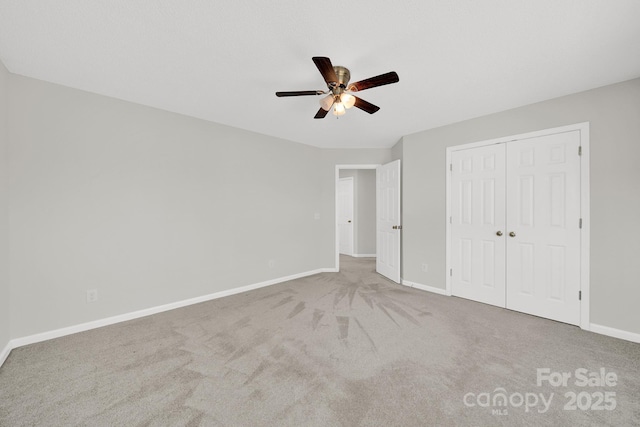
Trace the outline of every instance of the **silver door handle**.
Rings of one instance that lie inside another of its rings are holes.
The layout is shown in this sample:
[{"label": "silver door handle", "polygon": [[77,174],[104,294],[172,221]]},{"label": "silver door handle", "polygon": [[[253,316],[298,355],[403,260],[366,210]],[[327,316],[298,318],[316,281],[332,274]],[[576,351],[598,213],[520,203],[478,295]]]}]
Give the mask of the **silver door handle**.
[{"label": "silver door handle", "polygon": [[498,236],[502,236],[503,235],[502,231],[497,231],[496,234]]},{"label": "silver door handle", "polygon": [[510,238],[511,237],[515,237],[516,235],[516,233],[512,231],[512,232],[509,233]]}]

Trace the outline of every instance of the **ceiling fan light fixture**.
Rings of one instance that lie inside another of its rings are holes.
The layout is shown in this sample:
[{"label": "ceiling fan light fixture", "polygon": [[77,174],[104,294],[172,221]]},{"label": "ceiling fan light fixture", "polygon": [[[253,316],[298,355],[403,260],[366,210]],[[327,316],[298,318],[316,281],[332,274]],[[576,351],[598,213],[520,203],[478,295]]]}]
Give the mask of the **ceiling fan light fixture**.
[{"label": "ceiling fan light fixture", "polygon": [[330,94],[325,97],[321,98],[319,102],[321,107],[326,111],[329,111],[334,102],[334,98],[333,94]]},{"label": "ceiling fan light fixture", "polygon": [[334,106],[334,109],[333,114],[336,116],[340,116],[345,114],[346,110],[345,111],[345,106],[341,103],[340,102],[336,102]]},{"label": "ceiling fan light fixture", "polygon": [[354,106],[356,101],[355,97],[351,95],[346,93],[342,93],[340,97],[342,103],[346,109],[348,109]]}]

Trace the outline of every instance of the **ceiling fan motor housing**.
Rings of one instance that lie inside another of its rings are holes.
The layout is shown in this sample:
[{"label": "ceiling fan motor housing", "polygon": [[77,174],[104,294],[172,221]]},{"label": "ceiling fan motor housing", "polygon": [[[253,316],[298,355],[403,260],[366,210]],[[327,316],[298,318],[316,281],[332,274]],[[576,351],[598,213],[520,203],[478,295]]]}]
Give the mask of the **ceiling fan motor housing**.
[{"label": "ceiling fan motor housing", "polygon": [[341,89],[345,90],[350,79],[350,72],[346,67],[340,66],[334,66],[333,68],[337,76],[338,80],[338,81],[336,86],[341,88]]}]

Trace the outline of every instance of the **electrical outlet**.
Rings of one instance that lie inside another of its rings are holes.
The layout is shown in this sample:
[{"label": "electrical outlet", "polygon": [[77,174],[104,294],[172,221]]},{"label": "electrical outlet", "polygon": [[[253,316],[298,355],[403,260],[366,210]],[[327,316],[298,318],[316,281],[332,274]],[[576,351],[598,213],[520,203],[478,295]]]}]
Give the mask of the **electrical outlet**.
[{"label": "electrical outlet", "polygon": [[426,263],[422,263],[421,268],[421,269],[423,272],[427,272],[428,270],[428,264]]},{"label": "electrical outlet", "polygon": [[97,289],[86,290],[86,299],[87,303],[89,303],[96,302],[98,299],[98,293]]},{"label": "electrical outlet", "polygon": [[275,260],[269,260],[268,264],[269,266],[269,268],[273,269],[275,266]]}]

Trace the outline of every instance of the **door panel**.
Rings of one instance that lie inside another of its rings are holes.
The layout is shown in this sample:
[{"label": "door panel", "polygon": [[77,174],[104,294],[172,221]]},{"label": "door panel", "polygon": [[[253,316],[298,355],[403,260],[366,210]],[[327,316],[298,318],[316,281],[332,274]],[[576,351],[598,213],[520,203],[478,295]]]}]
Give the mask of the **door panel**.
[{"label": "door panel", "polygon": [[377,254],[376,271],[399,284],[400,281],[400,246],[401,230],[396,227],[400,225],[400,159],[392,162],[377,168],[376,173],[377,239]]},{"label": "door panel", "polygon": [[515,234],[507,237],[507,308],[573,324],[580,324],[580,303],[578,299],[580,284],[580,161],[578,154],[580,135],[578,131],[574,131],[506,143],[507,211],[507,231]]},{"label": "door panel", "polygon": [[339,239],[339,253],[349,255],[353,255],[354,251],[354,226],[353,222],[354,204],[354,192],[353,177],[339,179],[338,184],[338,217]]},{"label": "door panel", "polygon": [[452,154],[451,197],[452,289],[453,295],[503,307],[505,306],[505,238],[497,235],[498,231],[504,232],[505,216],[505,192],[504,145],[492,145],[472,149],[457,151]]}]

